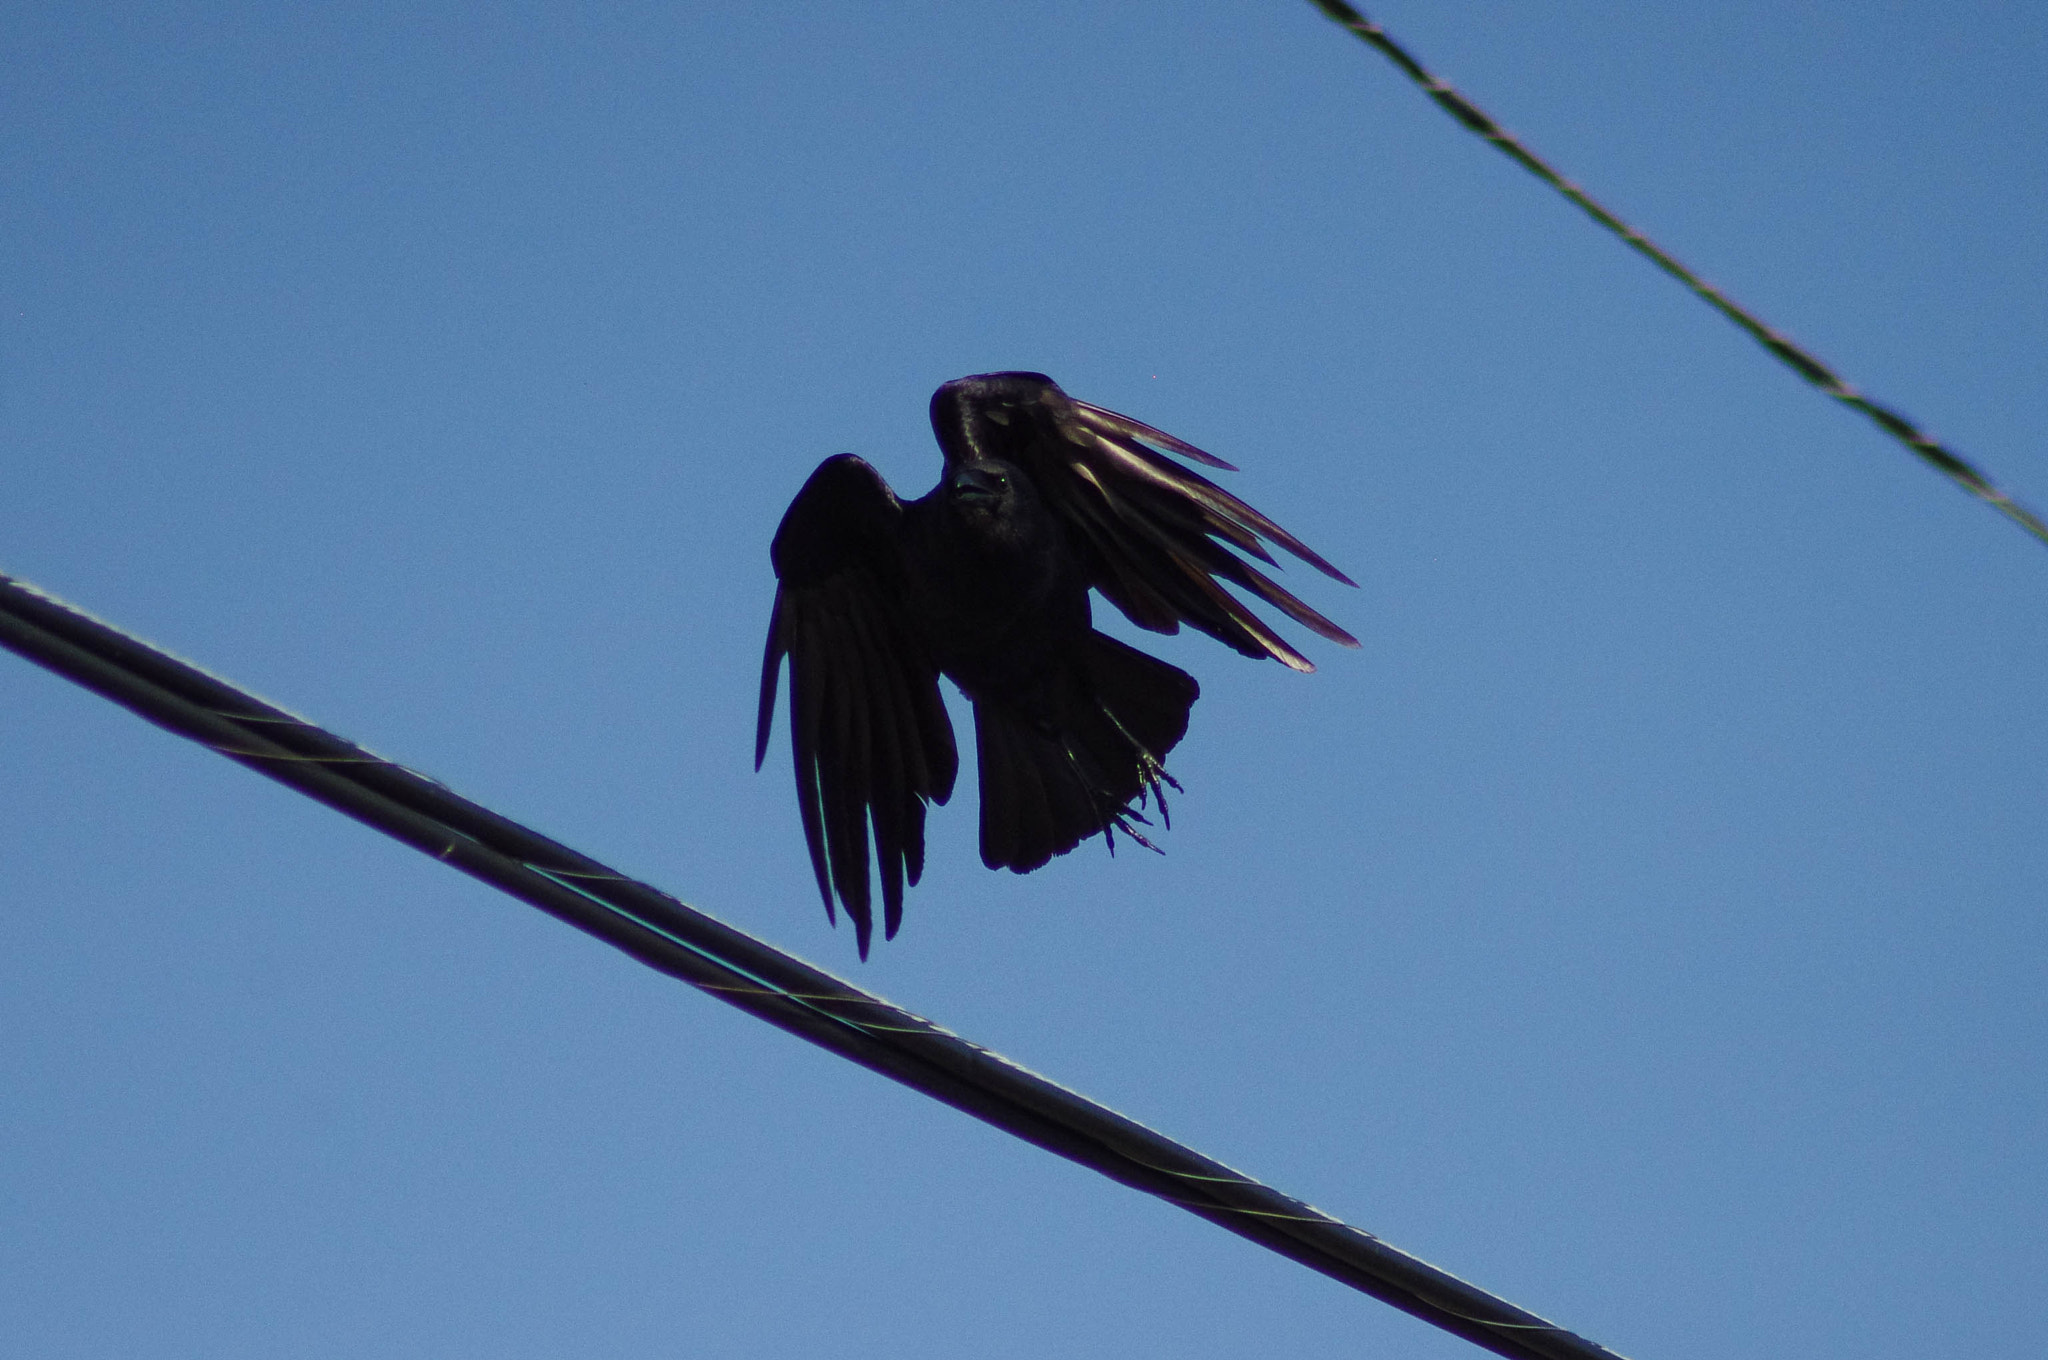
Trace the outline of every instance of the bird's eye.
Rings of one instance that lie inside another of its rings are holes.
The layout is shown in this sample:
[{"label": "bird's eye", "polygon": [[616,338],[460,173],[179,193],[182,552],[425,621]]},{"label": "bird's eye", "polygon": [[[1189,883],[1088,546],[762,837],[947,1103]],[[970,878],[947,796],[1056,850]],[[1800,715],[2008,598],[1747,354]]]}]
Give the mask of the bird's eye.
[{"label": "bird's eye", "polygon": [[1010,417],[1007,411],[991,407],[984,410],[985,416],[990,420],[1000,425],[1007,426],[1010,422]]}]

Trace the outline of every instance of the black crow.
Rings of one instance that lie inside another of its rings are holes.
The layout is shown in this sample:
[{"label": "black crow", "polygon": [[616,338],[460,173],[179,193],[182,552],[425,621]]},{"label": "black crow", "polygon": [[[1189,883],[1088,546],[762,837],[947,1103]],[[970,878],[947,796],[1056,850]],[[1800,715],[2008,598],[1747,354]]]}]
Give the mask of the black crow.
[{"label": "black crow", "polygon": [[948,801],[959,764],[937,677],[948,675],[973,702],[981,791],[980,850],[985,866],[1027,873],[1099,832],[1113,851],[1115,830],[1151,845],[1131,824],[1151,797],[1165,816],[1163,757],[1182,739],[1199,687],[1190,675],[1091,628],[1091,587],[1143,629],[1173,634],[1183,622],[1246,654],[1310,672],[1314,667],[1218,582],[1239,586],[1325,638],[1352,647],[1356,640],[1237,556],[1232,547],[1272,565],[1263,537],[1345,584],[1356,584],[1270,519],[1158,451],[1233,471],[1231,465],[1137,420],[1070,398],[1046,375],[1009,371],[948,381],[933,396],[930,416],[945,463],[938,487],[906,504],[861,457],[842,453],[823,462],[790,504],[770,547],[778,581],[761,681],[755,768],[765,756],[782,658],[790,658],[792,745],[802,825],[829,919],[836,893],[854,923],[863,960],[871,942],[869,826],[878,863],[888,938],[900,927],[904,887],[921,877],[926,803]]}]

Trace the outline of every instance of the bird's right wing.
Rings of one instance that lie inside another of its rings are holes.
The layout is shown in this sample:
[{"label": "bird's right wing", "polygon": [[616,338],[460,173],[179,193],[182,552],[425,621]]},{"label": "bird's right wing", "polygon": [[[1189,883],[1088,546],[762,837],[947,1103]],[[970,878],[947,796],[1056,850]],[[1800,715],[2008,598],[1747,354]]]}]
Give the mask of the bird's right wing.
[{"label": "bird's right wing", "polygon": [[957,753],[933,666],[905,616],[903,570],[896,537],[903,506],[871,465],[845,453],[823,462],[791,503],[773,540],[771,558],[779,580],[764,658],[757,729],[756,769],[765,757],[782,658],[789,658],[791,740],[802,825],[820,892],[831,919],[835,893],[855,925],[860,955],[867,957],[872,927],[868,845],[871,824],[888,938],[900,927],[905,880],[915,885],[922,873],[926,803],[947,801],[957,772]]}]

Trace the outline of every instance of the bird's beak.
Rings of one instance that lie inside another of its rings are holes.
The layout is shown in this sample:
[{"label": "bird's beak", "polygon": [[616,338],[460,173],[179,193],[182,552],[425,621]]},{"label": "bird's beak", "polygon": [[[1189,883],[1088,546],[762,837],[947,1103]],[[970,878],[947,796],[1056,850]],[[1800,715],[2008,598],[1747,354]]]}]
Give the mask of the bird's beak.
[{"label": "bird's beak", "polygon": [[1003,487],[994,475],[970,465],[958,471],[951,480],[949,488],[952,497],[973,506],[990,506],[1000,499]]}]

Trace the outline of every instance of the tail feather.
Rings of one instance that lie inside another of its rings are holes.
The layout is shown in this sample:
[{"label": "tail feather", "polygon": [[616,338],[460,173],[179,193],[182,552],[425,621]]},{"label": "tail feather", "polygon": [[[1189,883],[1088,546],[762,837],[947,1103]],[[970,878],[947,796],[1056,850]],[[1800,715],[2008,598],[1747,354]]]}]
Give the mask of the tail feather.
[{"label": "tail feather", "polygon": [[1044,787],[1045,775],[1043,757],[1032,738],[1037,735],[1027,728],[1013,727],[1009,735],[1009,782],[1012,792],[1011,805],[1015,819],[1014,840],[1020,852],[1034,857],[1037,861],[1031,867],[1044,862],[1046,855],[1038,848],[1054,843],[1056,838]]},{"label": "tail feather", "polygon": [[1126,734],[1144,747],[1159,764],[1186,734],[1190,711],[1200,692],[1197,682],[1186,672],[1103,634],[1093,632],[1084,662],[1103,705]]},{"label": "tail feather", "polygon": [[1129,824],[1148,795],[1159,795],[1163,808],[1164,757],[1184,736],[1199,687],[1187,673],[1098,632],[1088,635],[1068,686],[1051,717],[1028,715],[999,699],[984,697],[974,701],[981,793],[981,856],[986,866],[1028,873],[1094,835],[1118,829],[1149,845]]},{"label": "tail feather", "polygon": [[1015,810],[1017,777],[1013,770],[1015,760],[1011,752],[1014,723],[996,716],[990,707],[978,701],[975,705],[976,744],[982,797],[980,837],[981,857],[990,869],[1014,862],[1020,853],[1016,831],[1021,815]]}]

